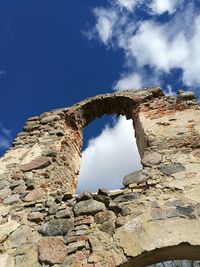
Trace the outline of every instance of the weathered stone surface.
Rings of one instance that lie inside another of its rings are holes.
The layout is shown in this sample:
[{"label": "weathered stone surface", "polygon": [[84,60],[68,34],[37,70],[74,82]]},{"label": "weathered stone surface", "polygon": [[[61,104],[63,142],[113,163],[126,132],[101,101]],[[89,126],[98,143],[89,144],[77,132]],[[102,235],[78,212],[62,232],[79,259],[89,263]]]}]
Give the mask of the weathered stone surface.
[{"label": "weathered stone surface", "polygon": [[145,153],[145,154],[142,158],[142,164],[145,166],[153,166],[158,164],[162,162],[162,155],[156,152],[152,151],[152,152]]},{"label": "weathered stone surface", "polygon": [[46,238],[39,240],[38,245],[38,254],[39,260],[40,262],[52,265],[57,264],[61,264],[64,260],[67,255],[67,248],[63,241],[63,237],[49,237],[47,238]]},{"label": "weathered stone surface", "polygon": [[108,220],[102,223],[99,227],[100,230],[110,235],[112,235],[114,233],[115,229],[115,223],[113,219],[109,219],[111,220]]},{"label": "weathered stone surface", "polygon": [[46,223],[45,223],[41,226],[40,231],[43,235],[48,236],[55,236],[64,235],[68,233],[73,227],[74,224],[72,219],[51,219],[51,220]]},{"label": "weathered stone surface", "polygon": [[31,122],[27,122],[27,123],[24,127],[24,131],[29,132],[33,130],[38,128],[39,126],[39,122],[35,121],[29,121]]},{"label": "weathered stone surface", "polygon": [[11,243],[11,247],[14,248],[19,248],[23,246],[27,246],[28,244],[30,245],[33,241],[33,235],[31,227],[24,225],[22,225],[11,234],[9,238],[9,243]]},{"label": "weathered stone surface", "polygon": [[7,205],[11,205],[20,201],[19,194],[14,194],[4,199],[3,203]]},{"label": "weathered stone surface", "polygon": [[185,100],[183,101],[190,100],[196,100],[196,98],[193,92],[191,91],[178,90],[178,99]]},{"label": "weathered stone surface", "polygon": [[86,245],[85,241],[76,241],[78,242],[70,243],[68,246],[68,253],[71,253],[76,252],[76,251],[81,249],[85,247]]},{"label": "weathered stone surface", "polygon": [[27,202],[35,201],[36,200],[41,199],[44,195],[44,193],[42,189],[38,188],[35,189],[31,191],[25,196],[23,200]]},{"label": "weathered stone surface", "polygon": [[21,225],[17,222],[13,220],[11,220],[9,221],[4,224],[0,225],[0,242],[4,241],[7,237],[8,236]]},{"label": "weathered stone surface", "polygon": [[130,173],[130,174],[125,176],[123,179],[123,183],[125,187],[129,186],[130,184],[139,183],[146,182],[148,178],[147,176],[141,174],[143,173],[141,171],[137,171],[137,172]]},{"label": "weathered stone surface", "polygon": [[0,197],[1,199],[5,199],[5,198],[10,196],[12,192],[9,188],[3,188],[5,189],[1,189],[0,192]]},{"label": "weathered stone surface", "polygon": [[98,212],[106,209],[105,205],[102,203],[92,199],[90,199],[88,200],[79,202],[75,205],[74,210],[76,216],[83,215],[87,215],[94,214]]},{"label": "weathered stone surface", "polygon": [[37,223],[43,221],[44,217],[42,213],[40,212],[32,212],[28,213],[27,219],[30,221],[37,222]]},{"label": "weathered stone surface", "polygon": [[41,125],[42,124],[46,124],[60,119],[61,118],[57,115],[53,115],[51,116],[45,117],[40,120]]},{"label": "weathered stone surface", "polygon": [[55,217],[58,218],[70,218],[71,214],[70,210],[68,209],[61,209],[63,210],[59,210],[58,213],[57,211]]},{"label": "weathered stone surface", "polygon": [[185,170],[185,168],[182,164],[178,163],[173,163],[175,164],[170,164],[159,168],[161,172],[162,172],[167,175],[170,175],[175,173],[180,172]]},{"label": "weathered stone surface", "polygon": [[5,180],[0,180],[0,190],[3,189],[8,186],[8,182]]},{"label": "weathered stone surface", "polygon": [[97,212],[99,213],[95,214],[94,219],[95,223],[100,224],[101,224],[111,219],[114,220],[115,220],[116,217],[114,212],[112,211],[105,210],[107,211]]},{"label": "weathered stone surface", "polygon": [[112,201],[116,202],[126,202],[136,199],[138,199],[140,195],[140,193],[128,193],[117,197]]},{"label": "weathered stone surface", "polygon": [[38,157],[33,160],[29,163],[24,164],[20,166],[21,170],[25,172],[31,171],[31,170],[35,169],[39,169],[44,168],[50,165],[51,163],[50,159],[48,157],[42,156],[40,157]]},{"label": "weathered stone surface", "polygon": [[14,260],[14,258],[10,255],[6,253],[2,253],[4,254],[0,254],[0,266],[3,267],[15,267]]}]

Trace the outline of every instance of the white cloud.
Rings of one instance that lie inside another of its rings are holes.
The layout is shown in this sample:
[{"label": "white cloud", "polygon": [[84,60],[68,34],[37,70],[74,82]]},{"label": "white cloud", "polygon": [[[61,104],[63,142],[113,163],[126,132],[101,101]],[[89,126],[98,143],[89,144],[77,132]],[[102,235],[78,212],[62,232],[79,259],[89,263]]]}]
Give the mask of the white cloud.
[{"label": "white cloud", "polygon": [[4,149],[2,150],[9,148],[11,144],[11,131],[8,129],[4,127],[3,126],[1,122],[0,125],[0,149]]},{"label": "white cloud", "polygon": [[93,10],[97,21],[96,26],[96,31],[99,36],[100,40],[105,44],[107,44],[110,39],[111,39],[113,30],[113,27],[116,21],[117,17],[116,13],[114,10],[110,9],[107,10],[102,8],[97,8]]},{"label": "white cloud", "polygon": [[129,11],[133,11],[134,9],[137,5],[138,4],[142,1],[140,0],[116,0],[116,2],[119,6],[124,8],[128,10]]},{"label": "white cloud", "polygon": [[105,188],[111,189],[118,188],[122,187],[123,176],[135,170],[138,170],[142,168],[140,162],[140,157],[138,153],[134,135],[134,129],[132,124],[132,120],[126,120],[125,117],[120,117],[116,123],[113,128],[108,126],[107,125],[100,135],[90,140],[88,147],[83,151],[82,156],[82,163],[79,178],[78,191],[97,191],[98,188]]},{"label": "white cloud", "polygon": [[179,67],[187,60],[189,53],[189,49],[187,41],[184,35],[181,31],[174,36],[170,36],[170,30],[167,25],[158,25],[151,21],[146,21],[140,24],[137,34],[129,38],[128,43],[128,47],[126,47],[131,55],[136,58],[138,64],[141,68],[146,65],[150,65],[160,70],[168,72],[172,68]]},{"label": "white cloud", "polygon": [[[98,35],[100,40],[104,43],[106,47],[117,47],[124,52],[124,66],[127,70],[122,72],[118,81],[115,82],[115,89],[124,87],[128,88],[142,86],[155,79],[148,79],[149,75],[144,75],[145,68],[149,67],[148,72],[155,76],[157,80],[165,73],[169,74],[174,68],[182,70],[182,82],[187,85],[196,86],[200,86],[200,77],[199,73],[200,61],[200,46],[198,45],[200,40],[200,9],[193,1],[175,0],[151,0],[147,1],[139,0],[129,0],[125,1],[119,0],[112,0],[109,8],[101,8],[95,9],[96,22],[95,27],[95,31]],[[137,17],[134,12],[135,6],[139,6],[148,13],[148,18]],[[174,13],[173,16],[169,16],[167,20],[160,20],[155,18],[152,13],[159,15],[167,11],[171,14]],[[133,11],[132,13],[124,12],[123,7]],[[160,84],[163,80],[160,78]]]},{"label": "white cloud", "polygon": [[182,1],[178,0],[154,0],[150,3],[149,7],[153,10],[152,11],[153,14],[157,14],[159,15],[164,13],[165,12],[169,12],[171,14],[175,12],[176,11],[176,7],[181,4],[179,3]]},{"label": "white cloud", "polygon": [[138,89],[142,87],[143,86],[142,79],[141,75],[137,73],[133,73],[128,75],[123,77],[123,75],[120,80],[118,80],[114,87],[116,91],[117,90],[132,89]]},{"label": "white cloud", "polygon": [[4,137],[0,136],[0,148],[2,149],[6,149],[10,147],[10,140]]}]

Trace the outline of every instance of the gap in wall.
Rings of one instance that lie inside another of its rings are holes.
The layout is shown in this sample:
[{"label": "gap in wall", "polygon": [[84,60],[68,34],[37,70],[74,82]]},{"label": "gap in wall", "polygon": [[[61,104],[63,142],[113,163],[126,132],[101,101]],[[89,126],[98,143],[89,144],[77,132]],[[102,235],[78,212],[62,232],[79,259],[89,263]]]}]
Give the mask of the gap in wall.
[{"label": "gap in wall", "polygon": [[112,115],[113,116],[104,116],[100,119],[97,119],[88,125],[83,132],[83,146],[81,167],[78,181],[77,194],[86,191],[96,192],[100,188],[106,188],[110,190],[122,188],[123,186],[123,177],[128,174],[134,171],[141,170],[142,168],[141,161],[136,142],[134,129],[132,120],[126,120],[125,116],[121,116],[117,117]]}]

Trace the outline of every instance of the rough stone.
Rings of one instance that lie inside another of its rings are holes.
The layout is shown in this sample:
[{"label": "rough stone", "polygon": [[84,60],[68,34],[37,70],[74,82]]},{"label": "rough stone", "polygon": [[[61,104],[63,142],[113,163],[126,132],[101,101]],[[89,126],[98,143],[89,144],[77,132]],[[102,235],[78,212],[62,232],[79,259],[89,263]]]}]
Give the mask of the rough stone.
[{"label": "rough stone", "polygon": [[74,208],[74,212],[76,216],[83,215],[92,215],[98,212],[106,209],[105,205],[102,203],[92,199],[88,199],[90,200],[82,201],[78,202],[75,206]]},{"label": "rough stone", "polygon": [[65,235],[72,229],[74,224],[72,219],[52,219],[46,223],[43,224],[40,229],[40,233],[41,233],[46,236],[54,236]]},{"label": "rough stone", "polygon": [[173,163],[175,164],[170,164],[159,168],[161,172],[162,172],[167,175],[170,175],[175,173],[180,172],[185,170],[185,168],[182,164],[178,163]]},{"label": "rough stone", "polygon": [[114,233],[115,229],[115,223],[113,219],[109,219],[111,220],[108,220],[102,223],[99,227],[100,230],[110,235],[112,235]]},{"label": "rough stone", "polygon": [[99,212],[95,214],[94,219],[95,223],[100,224],[104,223],[105,222],[112,219],[113,220],[115,220],[116,217],[114,212],[113,211],[109,211],[107,210],[105,211]]},{"label": "rough stone", "polygon": [[31,191],[25,196],[23,200],[27,202],[35,201],[42,198],[44,196],[44,192],[41,190],[43,189],[37,188]]},{"label": "rough stone", "polygon": [[28,244],[30,245],[33,241],[33,235],[31,227],[24,225],[22,225],[11,234],[9,238],[9,242],[11,243],[11,247],[14,248],[21,248],[23,246],[27,246]]},{"label": "rough stone", "polygon": [[44,156],[42,156],[35,158],[35,159],[28,163],[21,165],[20,167],[22,171],[26,172],[30,171],[34,169],[39,169],[44,168],[50,165],[51,163],[50,159],[49,158]]},{"label": "rough stone", "polygon": [[32,122],[31,120],[30,122],[26,122],[28,123],[24,126],[24,131],[29,132],[38,128],[39,126],[39,122],[35,121]]},{"label": "rough stone", "polygon": [[43,124],[47,124],[60,119],[61,118],[57,115],[51,115],[53,116],[43,117],[40,121],[40,123]]},{"label": "rough stone", "polygon": [[142,158],[142,164],[145,166],[153,166],[158,164],[162,162],[162,155],[156,152],[152,151],[151,152],[145,153],[143,157]]},{"label": "rough stone", "polygon": [[44,215],[40,212],[32,212],[28,213],[27,219],[30,221],[36,222],[37,223],[43,221],[44,217]]},{"label": "rough stone", "polygon": [[5,180],[0,180],[0,190],[3,189],[8,186],[8,182]]},{"label": "rough stone", "polygon": [[138,199],[140,195],[140,193],[136,193],[138,192],[134,193],[128,193],[117,197],[112,201],[117,202],[126,202],[131,201],[135,199]]},{"label": "rough stone", "polygon": [[137,183],[135,184],[141,183],[147,181],[148,177],[147,178],[144,174],[143,176],[141,171],[137,171],[137,172],[130,173],[130,174],[125,176],[123,179],[123,183],[125,187],[129,186],[130,184]]},{"label": "rough stone", "polygon": [[59,210],[58,213],[57,211],[55,217],[58,218],[70,218],[71,214],[70,210],[68,209],[61,209],[63,210]]},{"label": "rough stone", "polygon": [[20,196],[19,194],[14,194],[4,199],[3,203],[7,205],[11,205],[20,201],[19,195]]},{"label": "rough stone", "polygon": [[68,245],[68,252],[69,254],[77,251],[78,250],[83,249],[86,245],[86,243],[83,239],[83,241],[79,241],[71,243]]},{"label": "rough stone", "polygon": [[191,100],[196,100],[196,98],[193,92],[190,91],[178,90],[178,99],[180,99],[184,101]]},{"label": "rough stone", "polygon": [[0,242],[4,241],[10,234],[20,226],[20,224],[14,220],[9,220],[9,221],[2,225],[0,225]]},{"label": "rough stone", "polygon": [[15,267],[14,258],[10,255],[6,253],[2,253],[4,254],[0,254],[0,266],[3,267]]},{"label": "rough stone", "polygon": [[43,263],[50,264],[50,265],[59,264],[63,263],[64,260],[67,255],[67,248],[64,244],[64,240],[63,237],[49,237],[39,240],[38,245],[38,253],[39,261]]}]

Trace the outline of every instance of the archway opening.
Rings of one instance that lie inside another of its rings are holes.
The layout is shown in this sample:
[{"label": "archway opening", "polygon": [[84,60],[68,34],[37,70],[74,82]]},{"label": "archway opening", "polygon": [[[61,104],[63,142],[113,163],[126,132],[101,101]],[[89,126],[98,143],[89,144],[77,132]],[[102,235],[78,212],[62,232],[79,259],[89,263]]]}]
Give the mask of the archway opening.
[{"label": "archway opening", "polygon": [[110,190],[118,189],[123,187],[123,177],[131,172],[141,170],[142,168],[141,161],[136,142],[134,129],[132,120],[126,120],[126,116],[121,116],[117,117],[113,115],[108,116],[104,116],[100,119],[97,119],[87,126],[85,127],[83,132],[84,136],[83,141],[84,141],[82,153],[82,160],[78,183],[77,193],[87,191],[96,192],[100,188],[106,188]]},{"label": "archway opening", "polygon": [[[200,260],[193,260],[184,259],[180,260],[175,260],[165,261],[151,265],[147,266],[148,267],[199,267],[200,265]],[[200,256],[199,257],[200,259]]]},{"label": "archway opening", "polygon": [[[154,250],[147,252],[145,252],[135,257],[131,258],[126,262],[120,265],[120,267],[136,267],[134,266],[141,267],[195,267],[200,266],[200,246],[198,245],[191,245],[187,242],[179,243],[179,245],[169,246],[154,249]],[[178,233],[174,233],[175,235]]]}]

